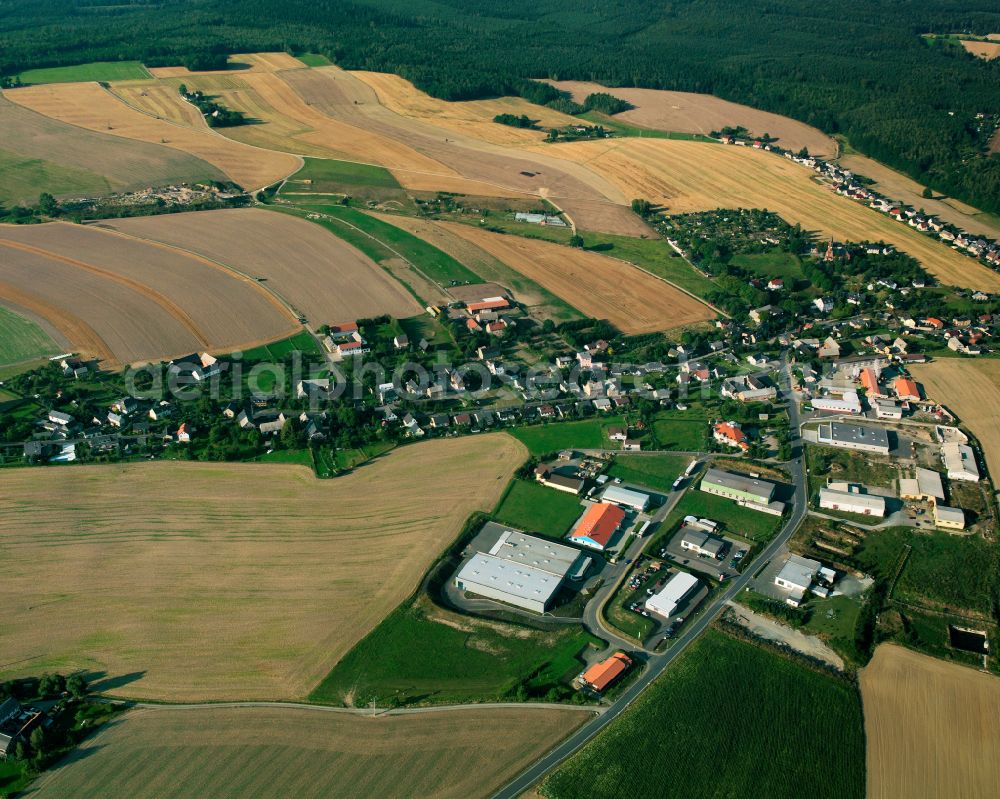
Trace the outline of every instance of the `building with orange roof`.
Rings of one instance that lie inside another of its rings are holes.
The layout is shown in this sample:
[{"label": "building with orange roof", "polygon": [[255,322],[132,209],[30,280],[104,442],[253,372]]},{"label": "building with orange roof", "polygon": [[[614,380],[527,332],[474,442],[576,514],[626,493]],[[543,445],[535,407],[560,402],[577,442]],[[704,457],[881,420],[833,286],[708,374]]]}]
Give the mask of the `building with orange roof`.
[{"label": "building with orange roof", "polygon": [[587,510],[570,536],[572,542],[597,550],[604,550],[625,519],[625,512],[617,506],[605,503],[596,503]]},{"label": "building with orange roof", "polygon": [[500,297],[485,298],[482,301],[469,303],[467,305],[468,311],[472,314],[482,311],[496,310],[508,308],[510,304],[507,299]]},{"label": "building with orange roof", "polygon": [[622,652],[616,652],[604,661],[595,664],[586,670],[580,678],[581,686],[598,693],[603,692],[632,665],[631,659]]},{"label": "building with orange roof", "polygon": [[742,430],[739,424],[735,422],[721,422],[714,425],[713,435],[714,439],[719,442],[731,446],[738,447],[746,452],[749,448],[746,434]]},{"label": "building with orange roof", "polygon": [[874,369],[870,368],[861,369],[860,380],[862,386],[866,391],[869,396],[881,396],[881,390],[878,381],[878,376]]},{"label": "building with orange roof", "polygon": [[921,399],[917,384],[912,379],[900,376],[896,379],[894,385],[894,389],[899,399],[904,401],[909,400],[917,401]]}]

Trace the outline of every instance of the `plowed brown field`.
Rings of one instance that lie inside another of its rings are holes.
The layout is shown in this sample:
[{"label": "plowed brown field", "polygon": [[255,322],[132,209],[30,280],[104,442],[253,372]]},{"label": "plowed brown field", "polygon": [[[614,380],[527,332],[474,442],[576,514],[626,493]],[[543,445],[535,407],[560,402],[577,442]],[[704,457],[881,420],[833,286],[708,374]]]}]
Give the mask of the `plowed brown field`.
[{"label": "plowed brown field", "polygon": [[963,424],[975,435],[983,449],[995,485],[1000,484],[1000,362],[993,360],[980,360],[949,358],[937,358],[931,363],[912,366],[911,371],[915,378],[924,385],[925,396],[942,403],[959,416]]},{"label": "plowed brown field", "polygon": [[348,795],[353,799],[475,799],[488,796],[590,717],[588,710],[573,708],[475,708],[367,718],[317,709],[207,707],[188,709],[163,708],[133,710],[90,740],[55,770],[46,774],[29,794],[38,799],[61,799],[72,796],[100,796],[106,799],[174,799],[195,796],[232,799],[264,795],[316,799]]},{"label": "plowed brown field", "polygon": [[250,275],[266,277],[267,287],[281,296],[317,326],[324,323],[389,314],[395,317],[407,317],[421,312],[421,308],[408,292],[368,257],[319,226],[291,216],[260,209],[227,210],[110,220],[106,225],[129,235],[160,242],[194,252]]},{"label": "plowed brown field", "polygon": [[[92,274],[100,280],[149,299],[180,323],[201,349],[227,351],[289,336],[300,329],[295,316],[249,277],[240,277],[218,264],[173,248],[127,238],[97,227],[52,223],[38,226],[5,226],[0,229],[0,244],[6,251],[32,255],[47,260],[55,266]],[[46,297],[47,284],[37,283],[34,291]],[[88,319],[95,328],[99,322]],[[138,359],[123,357],[127,362]],[[159,354],[172,354],[173,349]]]},{"label": "plowed brown field", "polygon": [[590,317],[606,319],[623,332],[631,334],[672,329],[713,318],[716,314],[711,308],[689,295],[628,263],[595,253],[537,240],[495,233],[457,223],[440,223],[448,230],[474,244],[526,276]]},{"label": "plowed brown field", "polygon": [[779,146],[796,151],[806,146],[811,154],[827,158],[835,157],[838,151],[837,142],[816,128],[790,118],[721,99],[712,95],[684,92],[634,88],[608,88],[596,83],[576,81],[546,81],[561,90],[570,92],[574,100],[581,102],[591,93],[607,93],[631,103],[636,108],[615,115],[614,119],[643,127],[676,132],[708,134],[728,126],[742,126],[755,135],[769,134],[778,139]]},{"label": "plowed brown field", "polygon": [[918,259],[926,269],[946,284],[989,291],[1000,291],[1000,274],[891,218],[840,196],[815,182],[808,170],[784,158],[749,148],[673,140],[632,139],[561,144],[546,151],[586,164],[619,185],[624,193],[662,204],[675,213],[718,208],[753,207],[774,210],[790,223],[801,223],[803,227],[840,240],[885,240]]},{"label": "plowed brown field", "polygon": [[863,699],[867,747],[868,799],[978,799],[1000,796],[1000,760],[995,756],[1000,747],[1000,678],[960,665],[944,662],[894,645],[882,644],[869,665],[860,672],[860,685]]},{"label": "plowed brown field", "polygon": [[215,166],[246,189],[253,190],[270,184],[298,170],[301,160],[292,155],[255,148],[231,140],[207,129],[190,128],[174,124],[136,110],[96,83],[68,83],[31,86],[5,91],[5,96],[14,102],[51,118],[93,131],[130,139],[159,144],[194,155]]},{"label": "plowed brown field", "polygon": [[434,440],[405,447],[347,475],[321,482],[305,467],[170,462],[10,471],[0,483],[0,582],[8,607],[0,630],[1,678],[50,670],[94,669],[114,678],[131,675],[114,693],[134,697],[183,700],[292,698],[305,696],[345,653],[413,591],[425,571],[473,511],[492,508],[527,451],[507,434]]}]

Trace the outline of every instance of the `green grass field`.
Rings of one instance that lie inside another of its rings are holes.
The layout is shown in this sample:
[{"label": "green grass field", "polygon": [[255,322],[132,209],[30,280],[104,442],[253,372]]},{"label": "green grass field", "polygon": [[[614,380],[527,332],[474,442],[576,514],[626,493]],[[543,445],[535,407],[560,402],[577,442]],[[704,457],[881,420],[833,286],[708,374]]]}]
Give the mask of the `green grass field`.
[{"label": "green grass field", "polygon": [[[567,684],[584,666],[578,657],[595,639],[576,625],[547,632],[482,621],[429,607],[405,606],[396,610],[362,641],[330,673],[310,696],[311,701],[341,703],[350,695],[354,705],[362,706],[374,700],[381,705],[393,705],[455,703],[564,696],[569,692]],[[519,687],[525,692],[518,697]]]},{"label": "green grass field", "polygon": [[562,538],[584,511],[577,496],[527,480],[514,480],[509,489],[502,499],[494,515],[499,521],[529,532],[535,532],[554,538]]},{"label": "green grass field", "polygon": [[35,323],[5,308],[0,305],[0,365],[14,364],[60,353],[57,344]]},{"label": "green grass field", "polygon": [[798,257],[792,253],[782,252],[770,252],[772,253],[744,254],[735,255],[732,259],[732,263],[763,278],[780,278],[786,281],[792,281],[805,278]]},{"label": "green grass field", "polygon": [[662,239],[643,239],[603,233],[586,232],[582,234],[585,242],[585,248],[603,254],[630,262],[662,278],[699,297],[703,297],[717,288],[713,282],[699,273],[681,257]]},{"label": "green grass field", "polygon": [[598,111],[588,111],[577,116],[596,125],[601,125],[621,136],[632,137],[668,139],[705,142],[710,143],[718,143],[718,141],[702,134],[674,131],[667,131],[632,125]]},{"label": "green grass field", "polygon": [[[368,186],[399,189],[400,185],[393,175],[387,170],[379,166],[343,161],[309,157],[305,157],[303,167],[289,179],[294,182],[307,180],[312,181],[312,190],[318,192],[325,191],[324,184],[331,184],[349,186]],[[296,190],[304,190],[300,185]]]},{"label": "green grass field", "polygon": [[32,204],[41,192],[47,192],[57,197],[72,195],[90,195],[103,194],[110,191],[110,185],[103,176],[86,170],[58,164],[44,159],[27,157],[0,148],[0,174],[4,175],[0,186],[0,202],[9,205],[22,201]]},{"label": "green grass field", "polygon": [[695,486],[687,491],[661,526],[661,530],[667,532],[686,515],[692,515],[708,518],[725,524],[726,531],[760,542],[770,540],[776,532],[781,522],[780,518],[743,507],[730,500],[700,491]]},{"label": "green grass field", "polygon": [[652,427],[658,448],[671,450],[686,451],[701,451],[705,449],[708,433],[708,423],[706,417],[696,418],[687,413],[679,416],[672,412],[660,414],[655,418]]},{"label": "green grass field", "polygon": [[697,797],[767,797],[771,799],[800,799],[805,785],[814,799],[862,799],[865,791],[865,742],[860,695],[852,684],[810,669],[796,662],[712,629],[687,651],[630,709],[545,780],[540,793],[552,799],[620,799],[624,797],[656,797],[662,799]]},{"label": "green grass field", "polygon": [[326,220],[315,220],[339,237],[356,246],[378,262],[401,256],[411,262],[419,271],[438,284],[445,287],[459,283],[481,283],[482,279],[454,258],[412,234],[360,211],[346,206],[321,204],[309,205],[310,209],[322,212],[344,223],[340,225]]},{"label": "green grass field", "polygon": [[326,56],[314,53],[305,53],[294,56],[300,61],[310,67],[315,67],[331,65],[332,63]]},{"label": "green grass field", "polygon": [[689,457],[663,454],[648,455],[625,454],[617,456],[607,473],[611,478],[619,478],[626,482],[635,483],[665,492],[670,490],[672,483],[685,469],[690,461]]},{"label": "green grass field", "polygon": [[[624,425],[623,416],[614,417],[554,423],[519,428],[510,431],[512,435],[526,445],[532,455],[542,455],[565,449],[593,449],[612,448],[612,443],[607,437],[607,427]],[[618,447],[618,441],[613,446]]]},{"label": "green grass field", "polygon": [[114,81],[152,78],[152,76],[139,61],[121,61],[119,62],[94,62],[71,66],[33,69],[19,73],[18,78],[22,84],[38,84],[95,81]]},{"label": "green grass field", "polygon": [[612,627],[640,642],[644,640],[653,630],[655,623],[652,619],[630,610],[625,605],[626,601],[630,598],[633,592],[625,581],[618,589],[605,606],[604,613],[606,619]]}]

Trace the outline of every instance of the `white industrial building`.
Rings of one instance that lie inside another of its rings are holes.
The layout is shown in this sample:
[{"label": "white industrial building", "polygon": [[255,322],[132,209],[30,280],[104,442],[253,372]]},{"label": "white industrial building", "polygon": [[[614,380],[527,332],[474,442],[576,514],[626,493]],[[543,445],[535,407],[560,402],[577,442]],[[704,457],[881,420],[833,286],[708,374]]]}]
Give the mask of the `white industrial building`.
[{"label": "white industrial building", "polygon": [[477,552],[464,564],[455,577],[456,588],[539,613],[544,613],[566,579],[578,579],[583,577],[592,561],[590,557],[575,548],[526,534],[520,531],[505,528],[489,552]]},{"label": "white industrial building", "polygon": [[980,474],[973,449],[967,445],[949,442],[942,445],[941,450],[942,458],[947,471],[947,475],[949,479],[969,481],[976,482],[980,480]]},{"label": "white industrial building", "polygon": [[856,391],[851,390],[844,392],[840,398],[830,397],[815,397],[811,402],[814,409],[820,411],[834,413],[861,414],[862,408],[860,397]]},{"label": "white industrial building", "polygon": [[821,569],[823,564],[815,560],[792,554],[774,579],[775,585],[791,592],[785,601],[794,607],[798,607]]},{"label": "white industrial building", "polygon": [[934,509],[934,517],[936,526],[947,529],[963,530],[966,527],[964,510],[960,508],[954,508],[941,505],[935,504]]},{"label": "white industrial building", "polygon": [[902,478],[899,482],[899,490],[900,498],[906,500],[930,501],[937,502],[944,501],[945,495],[940,474],[933,470],[917,467],[914,478]]},{"label": "white industrial building", "polygon": [[834,422],[820,424],[818,430],[818,443],[830,446],[888,455],[891,451],[887,430],[881,428]]},{"label": "white industrial building", "polygon": [[820,490],[820,508],[871,516],[880,518],[884,517],[886,509],[885,497],[849,490],[845,491],[823,486]]},{"label": "white industrial building", "polygon": [[604,492],[602,496],[602,501],[612,503],[631,508],[639,512],[644,512],[648,507],[650,503],[650,496],[645,493],[627,489],[617,485],[611,485]]},{"label": "white industrial building", "polygon": [[645,609],[667,618],[673,615],[682,601],[688,597],[700,584],[699,580],[692,574],[685,572],[677,572],[666,584],[663,589],[646,600]]}]

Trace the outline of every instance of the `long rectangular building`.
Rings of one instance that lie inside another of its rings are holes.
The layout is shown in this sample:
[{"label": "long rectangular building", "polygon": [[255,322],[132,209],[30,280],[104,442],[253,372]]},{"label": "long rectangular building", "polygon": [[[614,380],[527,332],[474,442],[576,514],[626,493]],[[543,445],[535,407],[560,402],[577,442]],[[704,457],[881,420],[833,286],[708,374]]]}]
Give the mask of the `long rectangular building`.
[{"label": "long rectangular building", "polygon": [[645,609],[667,618],[674,614],[681,602],[691,594],[700,584],[699,580],[691,574],[686,572],[677,572],[666,584],[663,589],[646,600]]},{"label": "long rectangular building", "polygon": [[714,468],[708,468],[699,487],[702,491],[730,499],[764,505],[769,504],[775,495],[776,485],[768,481]]},{"label": "long rectangular building", "polygon": [[842,491],[824,487],[820,491],[820,508],[865,515],[874,516],[880,518],[884,517],[886,509],[885,497],[849,491]]},{"label": "long rectangular building", "polygon": [[883,428],[871,427],[836,422],[820,423],[818,430],[818,442],[824,445],[886,455],[890,453],[891,449],[887,430]]},{"label": "long rectangular building", "polygon": [[577,579],[583,576],[593,559],[578,549],[512,529],[505,529],[488,553],[489,555],[552,573],[562,578]]},{"label": "long rectangular building", "polygon": [[650,496],[645,493],[627,489],[617,485],[611,485],[606,489],[602,495],[602,501],[628,507],[640,512],[644,512],[648,507],[650,503]]},{"label": "long rectangular building", "polygon": [[543,614],[561,586],[563,578],[556,574],[537,568],[485,553],[477,553],[464,565],[455,578],[455,583],[458,589]]},{"label": "long rectangular building", "polygon": [[947,471],[948,479],[977,482],[980,478],[980,474],[973,449],[967,445],[956,443],[944,443],[941,448],[941,455]]}]

